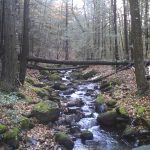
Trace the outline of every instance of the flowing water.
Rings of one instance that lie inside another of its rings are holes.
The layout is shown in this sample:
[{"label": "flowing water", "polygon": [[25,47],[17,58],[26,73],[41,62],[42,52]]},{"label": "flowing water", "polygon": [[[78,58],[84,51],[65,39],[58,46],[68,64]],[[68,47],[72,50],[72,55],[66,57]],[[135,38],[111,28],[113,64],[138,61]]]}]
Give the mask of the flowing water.
[{"label": "flowing water", "polygon": [[[114,133],[112,133],[104,131],[97,123],[96,119],[98,115],[95,111],[94,106],[94,102],[97,94],[98,95],[100,92],[99,85],[96,83],[78,83],[74,88],[74,92],[71,94],[69,94],[67,95],[62,92],[60,92],[60,96],[71,101],[71,100],[80,99],[84,102],[84,104],[81,108],[81,110],[84,114],[85,117],[81,119],[80,120],[80,121],[76,123],[80,126],[81,130],[88,130],[92,132],[94,137],[93,140],[89,140],[84,143],[85,144],[82,143],[80,138],[77,138],[75,142],[74,150],[127,150],[131,149],[120,140],[117,140],[120,138]],[[68,72],[60,72],[63,74],[63,78],[62,79],[65,84],[68,85],[71,83],[72,83],[73,79],[70,77],[71,71],[66,71]]]}]

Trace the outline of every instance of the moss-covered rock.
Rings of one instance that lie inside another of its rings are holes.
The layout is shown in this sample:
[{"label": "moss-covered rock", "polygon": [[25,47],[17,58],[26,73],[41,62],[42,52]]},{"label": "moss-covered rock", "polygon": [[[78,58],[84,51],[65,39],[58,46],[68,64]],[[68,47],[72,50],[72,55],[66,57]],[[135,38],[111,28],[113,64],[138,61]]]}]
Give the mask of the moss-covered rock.
[{"label": "moss-covered rock", "polygon": [[60,132],[56,134],[55,137],[55,141],[61,145],[62,145],[68,150],[72,150],[74,146],[74,142],[71,140],[69,136],[62,132]]},{"label": "moss-covered rock", "polygon": [[93,133],[87,130],[86,131],[82,131],[81,135],[80,136],[81,140],[85,141],[86,140],[92,140],[93,138]]},{"label": "moss-covered rock", "polygon": [[5,125],[1,124],[0,125],[0,134],[4,133],[7,129],[7,127]]},{"label": "moss-covered rock", "polygon": [[134,137],[137,133],[137,131],[136,127],[131,126],[127,126],[123,132],[122,136],[124,137],[122,138],[130,138]]},{"label": "moss-covered rock", "polygon": [[18,138],[19,130],[18,128],[14,128],[12,129],[11,129],[8,131],[4,133],[4,140],[17,139]]},{"label": "moss-covered rock", "polygon": [[107,126],[113,126],[111,127],[116,126],[116,118],[119,116],[117,112],[115,111],[110,111],[100,114],[99,115],[97,118],[97,120],[100,125]]},{"label": "moss-covered rock", "polygon": [[8,130],[10,131],[5,132],[3,136],[4,142],[5,142],[11,147],[15,149],[19,147],[19,141],[18,137],[19,133],[19,129],[18,128],[14,128],[12,129]]},{"label": "moss-covered rock", "polygon": [[50,80],[54,81],[58,81],[62,79],[61,78],[59,74],[57,73],[54,73],[50,74],[49,78],[50,76]]},{"label": "moss-covered rock", "polygon": [[95,103],[96,101],[96,104],[100,105],[104,103],[105,101],[105,99],[103,95],[99,95],[96,99]]},{"label": "moss-covered rock", "polygon": [[39,103],[34,105],[32,112],[33,116],[34,116],[42,123],[47,123],[51,121],[52,122],[56,121],[59,117],[60,113],[60,111],[57,103],[50,101],[43,101],[45,102],[41,102]]},{"label": "moss-covered rock", "polygon": [[30,119],[26,117],[22,116],[19,118],[19,123],[21,128],[24,129],[28,129],[32,127],[32,125]]},{"label": "moss-covered rock", "polygon": [[39,97],[44,98],[48,96],[49,96],[48,90],[47,92],[45,89],[41,88],[32,88],[32,89]]},{"label": "moss-covered rock", "polygon": [[55,82],[53,86],[52,86],[55,90],[59,90],[63,91],[67,89],[67,86],[66,85],[59,82]]},{"label": "moss-covered rock", "polygon": [[96,71],[94,70],[89,70],[84,73],[83,74],[83,78],[86,79],[93,77],[95,74],[96,76]]},{"label": "moss-covered rock", "polygon": [[117,102],[117,101],[112,99],[112,100],[107,101],[106,103],[108,107],[115,107],[115,106]]},{"label": "moss-covered rock", "polygon": [[96,99],[95,104],[95,108],[96,112],[100,113],[106,111],[107,109],[107,107],[105,103],[105,99],[103,95],[99,95]]},{"label": "moss-covered rock", "polygon": [[146,108],[142,106],[138,106],[136,109],[136,112],[138,116],[142,117],[144,114],[146,110]]},{"label": "moss-covered rock", "polygon": [[124,106],[120,106],[116,108],[116,111],[118,114],[128,116],[128,112],[127,112],[125,107]]}]

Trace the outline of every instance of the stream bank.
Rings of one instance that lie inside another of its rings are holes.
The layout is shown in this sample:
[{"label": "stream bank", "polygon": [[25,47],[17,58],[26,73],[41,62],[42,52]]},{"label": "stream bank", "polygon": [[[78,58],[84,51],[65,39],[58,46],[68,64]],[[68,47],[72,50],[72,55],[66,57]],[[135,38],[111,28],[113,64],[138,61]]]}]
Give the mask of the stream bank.
[{"label": "stream bank", "polygon": [[[83,150],[100,150],[98,149],[107,150],[114,150],[131,149],[131,148],[139,145],[143,145],[143,143],[140,143],[138,138],[135,139],[135,130],[137,135],[139,132],[134,128],[127,133],[127,139],[131,137],[131,141],[126,141],[122,136],[123,131],[128,125],[135,126],[140,123],[137,120],[133,122],[128,118],[124,118],[125,112],[124,108],[118,109],[118,105],[112,101],[107,102],[105,97],[103,93],[110,93],[113,86],[116,86],[116,83],[106,84],[107,82],[100,83],[83,82],[83,78],[87,80],[92,76],[95,76],[95,73],[84,73],[84,77],[82,72],[77,70],[72,71],[67,71],[55,72],[51,74],[47,73],[39,77],[40,83],[36,83],[28,79],[28,82],[32,83],[34,86],[31,87],[33,90],[41,99],[28,99],[28,106],[30,109],[29,113],[22,112],[23,115],[32,120],[32,124],[35,126],[30,129],[32,130],[28,129],[21,133],[22,142],[19,140],[22,144],[21,149],[34,149],[39,147],[39,149],[53,149],[54,146],[56,150],[60,144],[68,148],[66,149],[72,149],[74,146],[74,150],[80,149]],[[142,130],[141,139],[145,139],[149,137],[149,130]],[[120,127],[124,127],[121,132],[117,132],[120,128],[116,127],[116,121],[123,121],[123,125]],[[111,112],[109,111],[113,111],[113,116],[108,124],[108,119],[106,119],[106,113]],[[106,127],[110,123],[111,127],[113,122],[114,128]],[[43,118],[43,111],[46,117],[42,120],[39,118]],[[65,141],[60,141],[61,139],[62,136]],[[64,143],[70,143],[69,146]],[[55,138],[56,143],[52,140]],[[99,116],[103,116],[103,122],[101,117]],[[47,117],[49,116],[56,116],[54,117]],[[148,127],[144,125],[145,129]],[[27,120],[22,122],[28,122]],[[23,130],[25,127],[23,124]],[[60,150],[62,147],[60,145]],[[117,113],[123,114],[121,115]]]}]

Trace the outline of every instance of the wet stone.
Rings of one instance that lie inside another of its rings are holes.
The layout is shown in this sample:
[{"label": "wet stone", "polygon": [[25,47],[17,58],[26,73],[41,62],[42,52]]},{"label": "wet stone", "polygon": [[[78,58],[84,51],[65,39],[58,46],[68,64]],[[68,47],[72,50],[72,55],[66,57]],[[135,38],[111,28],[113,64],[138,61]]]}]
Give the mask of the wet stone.
[{"label": "wet stone", "polygon": [[78,110],[79,112],[80,108],[81,107],[75,107],[77,106],[73,107],[68,107],[68,112],[69,114],[76,113],[77,113]]}]

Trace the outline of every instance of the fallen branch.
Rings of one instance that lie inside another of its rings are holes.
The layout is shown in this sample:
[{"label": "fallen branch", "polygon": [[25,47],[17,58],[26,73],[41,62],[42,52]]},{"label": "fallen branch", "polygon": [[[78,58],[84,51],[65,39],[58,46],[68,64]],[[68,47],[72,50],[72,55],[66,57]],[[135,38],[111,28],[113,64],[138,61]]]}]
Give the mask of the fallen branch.
[{"label": "fallen branch", "polygon": [[132,62],[126,61],[106,61],[96,60],[80,61],[71,61],[67,60],[69,61],[61,60],[51,60],[40,58],[33,57],[29,57],[28,60],[28,61],[33,62],[41,63],[56,64],[71,65],[126,65],[133,64]]},{"label": "fallen branch", "polygon": [[110,74],[108,74],[108,75],[97,78],[93,79],[92,81],[92,79],[85,81],[88,82],[96,82],[101,81],[117,73],[130,68],[131,66],[132,65],[128,65],[126,66],[125,66],[121,68],[121,67]]},{"label": "fallen branch", "polygon": [[70,70],[74,69],[87,68],[88,66],[87,65],[85,66],[86,65],[82,66],[71,67],[63,68],[47,68],[35,65],[28,65],[27,67],[28,69],[41,70],[46,70],[51,71],[58,70],[62,71],[60,70]]}]

